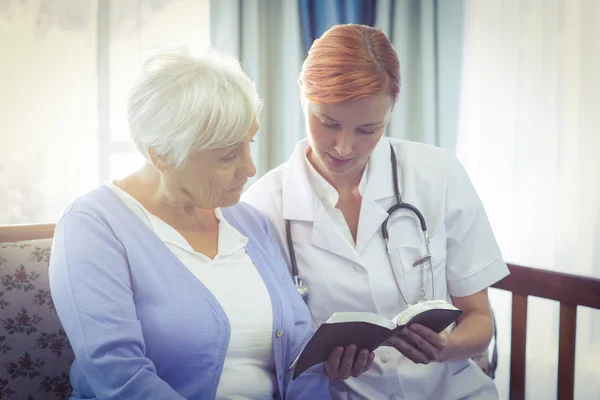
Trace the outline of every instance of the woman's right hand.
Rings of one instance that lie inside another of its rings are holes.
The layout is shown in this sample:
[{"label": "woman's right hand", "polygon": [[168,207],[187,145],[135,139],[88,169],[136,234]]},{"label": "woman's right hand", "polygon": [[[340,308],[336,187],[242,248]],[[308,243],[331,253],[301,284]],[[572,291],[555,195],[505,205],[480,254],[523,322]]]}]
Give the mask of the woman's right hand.
[{"label": "woman's right hand", "polygon": [[449,342],[449,335],[444,331],[439,334],[428,328],[419,324],[415,324],[403,329],[400,334],[392,337],[388,342],[389,345],[395,348],[407,358],[418,364],[428,364],[431,362],[441,362],[445,361]]},{"label": "woman's right hand", "polygon": [[329,358],[325,364],[325,370],[330,380],[340,379],[345,380],[351,376],[356,377],[369,370],[375,358],[375,354],[367,349],[362,349],[356,357],[357,347],[354,345],[350,345],[345,348],[341,346],[336,347],[331,353]]}]

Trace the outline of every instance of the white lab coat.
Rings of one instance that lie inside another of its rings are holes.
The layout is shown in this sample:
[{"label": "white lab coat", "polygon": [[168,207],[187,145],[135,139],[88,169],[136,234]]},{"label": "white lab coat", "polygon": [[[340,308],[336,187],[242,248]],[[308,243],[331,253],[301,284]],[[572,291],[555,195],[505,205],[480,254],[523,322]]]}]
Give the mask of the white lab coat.
[{"label": "white lab coat", "polygon": [[[368,311],[392,318],[406,307],[397,286],[380,228],[389,208],[395,203],[392,179],[389,142],[393,144],[397,155],[399,187],[403,201],[418,207],[427,222],[436,282],[436,298],[451,301],[451,296],[468,296],[488,287],[509,274],[494,237],[483,207],[463,167],[450,151],[418,143],[382,138],[370,157],[355,247],[350,243],[335,226],[322,201],[313,190],[308,176],[305,155],[308,144],[306,139],[299,142],[289,161],[266,174],[243,194],[242,200],[257,207],[271,222],[276,237],[287,253],[284,220],[289,218],[300,277],[309,285],[309,305],[315,329],[336,311]],[[357,378],[332,382],[330,389],[335,399],[446,399],[453,400],[466,398],[489,399],[499,398],[494,383],[470,360],[425,365],[415,364],[393,348],[385,347],[376,350],[376,359],[370,371]],[[411,303],[417,300],[419,284],[419,272],[411,264],[425,254],[423,239],[417,220],[409,211],[397,211],[388,223],[392,253],[402,282]],[[427,298],[431,296],[431,279],[428,271],[424,275]]]}]

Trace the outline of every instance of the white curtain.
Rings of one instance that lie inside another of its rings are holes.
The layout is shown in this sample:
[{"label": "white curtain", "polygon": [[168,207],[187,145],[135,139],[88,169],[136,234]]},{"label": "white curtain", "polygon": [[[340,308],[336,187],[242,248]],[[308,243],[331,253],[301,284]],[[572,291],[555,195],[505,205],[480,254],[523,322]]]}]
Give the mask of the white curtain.
[{"label": "white curtain", "polygon": [[443,1],[431,0],[378,0],[376,12],[376,25],[390,38],[400,59],[402,81],[400,98],[393,110],[387,130],[387,136],[417,141],[442,147],[454,151],[456,142],[463,41],[463,18],[464,0]]},{"label": "white curtain", "polygon": [[305,132],[297,81],[304,57],[297,0],[266,1],[256,0],[220,0],[211,2],[211,42],[215,49],[234,55],[240,60],[244,70],[256,84],[259,94],[265,103],[260,119],[260,128],[253,150],[253,157],[257,167],[257,178],[288,159],[297,141],[303,137]]},{"label": "white curtain", "polygon": [[[482,198],[506,260],[514,263],[577,274],[600,277],[600,185],[597,180],[600,168],[600,85],[600,2],[593,0],[526,0],[482,1],[468,0],[465,7],[465,37],[457,154],[468,170]],[[527,399],[555,399],[558,345],[558,303],[530,297],[527,344]],[[580,308],[578,313],[575,399],[600,399],[600,312]],[[492,300],[500,328],[500,368],[498,382],[501,392],[506,396],[510,341],[510,298],[499,291],[493,291]]]}]

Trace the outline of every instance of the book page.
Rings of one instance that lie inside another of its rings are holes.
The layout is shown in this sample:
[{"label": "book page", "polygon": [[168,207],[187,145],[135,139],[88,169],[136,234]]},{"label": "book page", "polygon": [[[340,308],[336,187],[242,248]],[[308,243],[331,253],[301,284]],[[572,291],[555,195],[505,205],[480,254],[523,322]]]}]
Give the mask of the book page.
[{"label": "book page", "polygon": [[413,317],[425,311],[433,309],[439,309],[458,310],[456,307],[444,300],[430,300],[415,304],[409,307],[399,314],[395,319],[397,325],[400,326],[406,325]]},{"label": "book page", "polygon": [[326,323],[333,323],[356,322],[365,322],[380,326],[388,329],[393,330],[396,326],[395,322],[388,319],[380,315],[368,312],[337,312],[332,315],[327,321]]}]

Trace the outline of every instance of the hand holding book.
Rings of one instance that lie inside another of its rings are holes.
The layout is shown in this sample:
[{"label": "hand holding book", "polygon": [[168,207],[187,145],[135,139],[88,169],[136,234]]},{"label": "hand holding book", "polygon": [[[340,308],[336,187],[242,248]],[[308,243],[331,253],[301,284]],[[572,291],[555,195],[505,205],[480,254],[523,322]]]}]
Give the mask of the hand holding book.
[{"label": "hand holding book", "polygon": [[[328,359],[333,349],[339,346],[345,347],[353,345],[360,349],[366,349],[373,351],[383,345],[391,345],[403,352],[414,354],[416,346],[409,344],[409,340],[426,340],[418,333],[420,328],[441,338],[439,333],[459,318],[462,312],[451,304],[443,300],[431,300],[416,304],[408,308],[391,320],[377,314],[365,312],[345,312],[333,314],[328,321],[320,326],[290,368],[295,368],[293,379],[309,368]],[[403,332],[407,335],[403,339],[395,337]],[[433,346],[437,345],[428,343]]]},{"label": "hand holding book", "polygon": [[366,349],[359,349],[354,345],[350,345],[345,348],[341,346],[334,348],[325,364],[325,370],[330,381],[336,379],[344,380],[350,377],[357,377],[369,370],[375,357],[375,354]]},{"label": "hand holding book", "polygon": [[390,338],[385,345],[393,347],[400,352],[406,357],[417,364],[426,364],[436,361],[442,361],[444,357],[444,351],[448,344],[448,334],[443,331],[438,333],[424,326],[418,324],[414,324],[402,329],[400,333]]}]

